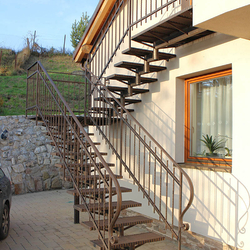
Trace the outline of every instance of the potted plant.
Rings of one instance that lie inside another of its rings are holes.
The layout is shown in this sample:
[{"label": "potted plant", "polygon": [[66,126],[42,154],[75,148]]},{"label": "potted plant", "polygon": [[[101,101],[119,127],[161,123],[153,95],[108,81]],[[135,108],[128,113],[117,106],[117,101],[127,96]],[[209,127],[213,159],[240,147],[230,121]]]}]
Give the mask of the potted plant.
[{"label": "potted plant", "polygon": [[224,143],[226,142],[222,139],[218,141],[215,140],[217,139],[213,139],[212,136],[209,136],[208,133],[205,137],[203,134],[203,139],[200,139],[205,145],[208,149],[209,151],[210,152],[205,154],[208,156],[217,156],[217,153],[214,152],[219,149],[224,148]]}]

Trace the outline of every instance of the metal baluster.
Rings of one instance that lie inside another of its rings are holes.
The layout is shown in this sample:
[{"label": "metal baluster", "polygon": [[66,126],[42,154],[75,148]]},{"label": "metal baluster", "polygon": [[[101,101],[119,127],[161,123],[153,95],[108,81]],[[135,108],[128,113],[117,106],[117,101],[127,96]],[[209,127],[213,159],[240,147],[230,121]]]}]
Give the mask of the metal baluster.
[{"label": "metal baluster", "polygon": [[[167,210],[168,206],[168,179],[169,179],[168,175],[168,171],[167,171],[166,172],[166,203],[165,208],[166,206],[165,217],[167,222],[168,214]],[[167,162],[167,170],[168,170],[168,160]],[[167,229],[167,223],[165,226],[165,229]]]},{"label": "metal baluster", "polygon": [[[156,204],[156,159],[155,157],[154,171],[154,204]],[[155,146],[155,156],[157,153],[157,149]],[[155,205],[154,207],[154,214],[155,212]]]},{"label": "metal baluster", "polygon": [[[162,166],[160,163],[160,189],[159,200],[159,204],[160,214],[161,212],[161,207],[162,193]],[[162,149],[161,151],[161,162],[162,160]],[[160,221],[160,217],[159,215],[159,219]]]},{"label": "metal baluster", "polygon": [[[139,143],[138,148],[138,180],[140,183],[140,140],[138,140],[138,145]],[[139,126],[139,139],[141,137],[140,134],[141,133],[140,130],[141,130]],[[138,187],[138,191],[140,191],[139,185]]]},{"label": "metal baluster", "polygon": [[[134,155],[134,159],[133,163],[134,161],[133,168],[133,174],[135,177],[135,157],[136,159],[135,155],[136,156],[135,152],[136,148],[136,136],[134,133],[134,152],[133,157]],[[136,125],[134,125],[134,129],[136,132]],[[135,184],[135,180],[133,180],[133,184]]]},{"label": "metal baluster", "polygon": [[[148,180],[149,178],[148,183],[148,195],[150,198],[150,183],[151,169],[151,153],[149,150],[149,176]],[[149,141],[149,146],[151,150],[151,141]],[[150,204],[148,200],[148,206]]]},{"label": "metal baluster", "polygon": [[[172,228],[174,225],[174,202],[175,204],[174,199],[174,192],[175,182],[173,178],[173,182],[172,180],[173,183],[172,188]],[[175,176],[175,168],[173,168],[173,173]],[[172,234],[172,240],[173,238],[173,232]]]},{"label": "metal baluster", "polygon": [[[145,191],[145,181],[146,177],[145,168],[146,152],[146,147],[144,143],[144,152],[143,167],[143,188]],[[144,140],[146,143],[146,135],[144,135]],[[143,192],[143,198],[145,198],[145,194]]]}]

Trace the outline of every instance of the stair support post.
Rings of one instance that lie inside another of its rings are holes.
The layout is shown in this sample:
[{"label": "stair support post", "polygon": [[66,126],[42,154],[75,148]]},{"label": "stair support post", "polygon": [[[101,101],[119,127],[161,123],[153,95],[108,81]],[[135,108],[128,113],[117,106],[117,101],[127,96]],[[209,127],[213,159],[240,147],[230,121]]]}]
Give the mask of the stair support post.
[{"label": "stair support post", "polygon": [[[36,125],[38,125],[38,110],[39,100],[38,102],[39,96],[39,86],[38,88],[39,82],[39,78],[38,80],[39,74],[37,73],[36,76],[37,74],[36,81]],[[39,64],[37,64],[37,71],[38,73],[39,71]]]},{"label": "stair support post", "polygon": [[153,50],[153,59],[155,60],[159,60],[159,50],[155,48]]},{"label": "stair support post", "polygon": [[[74,224],[79,224],[80,220],[80,212],[78,210],[74,209]],[[74,205],[79,205],[79,195],[77,192],[74,196]]]},{"label": "stair support post", "polygon": [[131,83],[128,87],[128,96],[132,96],[133,92],[133,86],[132,88]]},{"label": "stair support post", "polygon": [[138,85],[140,84],[141,78],[139,73],[136,73],[136,79],[135,84]]},{"label": "stair support post", "polygon": [[[121,158],[122,160],[123,146],[123,121],[121,118],[120,123],[120,167],[119,165],[120,169],[120,177],[122,174],[122,163]],[[125,97],[121,95],[121,104],[123,108],[125,105]],[[123,110],[121,107],[121,115],[123,118]]]},{"label": "stair support post", "polygon": [[149,71],[149,62],[148,61],[144,61],[144,73],[150,72]]}]

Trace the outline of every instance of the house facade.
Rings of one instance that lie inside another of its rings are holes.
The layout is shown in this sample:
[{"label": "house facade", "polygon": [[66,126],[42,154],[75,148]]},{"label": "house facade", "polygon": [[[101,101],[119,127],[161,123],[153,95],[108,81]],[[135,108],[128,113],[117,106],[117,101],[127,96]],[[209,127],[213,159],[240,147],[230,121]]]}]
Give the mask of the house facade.
[{"label": "house facade", "polygon": [[[183,220],[188,223],[192,232],[196,233],[239,249],[250,249],[249,233],[250,229],[249,213],[250,199],[249,169],[247,159],[250,137],[248,130],[250,126],[250,119],[247,114],[248,106],[250,108],[248,67],[250,60],[250,34],[248,30],[250,4],[249,0],[231,1],[200,0],[186,1],[146,1],[139,0],[125,1],[101,0],[79,45],[74,54],[74,61],[86,67],[110,89],[118,87],[113,93],[118,99],[122,96],[120,87],[126,87],[126,96],[132,97],[135,89],[145,89],[133,97],[141,102],[126,105],[126,109],[131,110],[131,114],[185,171],[192,181],[194,189],[194,198],[191,206],[185,214]],[[157,199],[163,199],[158,188],[160,178],[156,177],[147,188],[152,191],[156,187]],[[148,216],[157,218],[150,209],[133,209]],[[128,195],[145,203],[138,195],[137,189],[133,187],[133,192]],[[128,173],[124,173],[122,182],[132,186]],[[93,126],[96,140],[102,140],[103,134],[99,135]],[[139,168],[142,161],[137,155],[135,168]],[[110,152],[108,156],[110,160],[116,161],[116,156]],[[188,200],[190,189],[185,184],[183,190],[187,187],[186,197]],[[100,147],[107,151],[108,145],[103,143]],[[135,50],[131,52],[135,48],[143,50],[142,54]],[[152,52],[150,57],[144,50]],[[130,147],[125,140],[124,147]],[[117,137],[117,144],[122,142]],[[161,53],[165,53],[169,57],[165,57]],[[150,170],[150,164],[146,165]]]}]

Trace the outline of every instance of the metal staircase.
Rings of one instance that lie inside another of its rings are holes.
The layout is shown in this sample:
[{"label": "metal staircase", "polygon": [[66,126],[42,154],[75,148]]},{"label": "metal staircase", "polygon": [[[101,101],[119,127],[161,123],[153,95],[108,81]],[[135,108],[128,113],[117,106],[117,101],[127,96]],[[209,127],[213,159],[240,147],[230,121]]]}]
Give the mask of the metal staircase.
[{"label": "metal staircase", "polygon": [[[57,154],[61,157],[61,163],[57,166],[62,168],[65,180],[73,182],[74,189],[68,192],[74,196],[75,223],[80,223],[80,212],[87,212],[90,219],[81,223],[91,230],[97,230],[98,239],[92,242],[101,249],[134,249],[148,242],[164,240],[163,236],[156,233],[150,232],[138,235],[126,235],[126,230],[138,224],[151,222],[152,220],[143,216],[121,217],[120,212],[124,209],[143,206],[138,201],[124,200],[122,193],[127,193],[133,191],[126,186],[126,180],[131,179],[151,207],[153,212],[158,215],[172,235],[178,242],[178,248],[181,249],[181,231],[188,229],[188,225],[183,222],[183,216],[191,205],[194,195],[193,185],[190,178],[185,172],[155,139],[131,114],[135,108],[130,106],[142,102],[137,95],[150,92],[143,84],[154,84],[158,79],[144,74],[155,73],[166,70],[166,66],[160,66],[152,63],[162,60],[175,60],[176,54],[162,52],[158,49],[179,46],[212,33],[192,27],[192,10],[189,6],[157,26],[152,27],[132,37],[132,30],[143,21],[160,12],[179,1],[173,0],[151,12],[134,20],[133,10],[137,11],[130,1],[118,0],[103,26],[102,30],[96,40],[83,68],[83,75],[76,78],[70,75],[67,81],[55,75],[50,77],[39,61],[28,69],[27,88],[27,114],[34,114],[37,121],[42,120],[47,128],[57,150]],[[128,22],[112,46],[107,48],[107,54],[100,52],[105,49],[105,45],[110,45],[111,32],[115,22],[120,23],[118,14],[122,11],[127,11]],[[122,51],[123,57],[120,62],[115,63],[113,67],[127,69],[127,74],[113,74],[102,78],[126,38],[129,39],[128,48]],[[97,147],[105,142],[108,148],[115,156],[114,162],[108,163],[105,159],[107,152],[100,152]],[[95,142],[90,138],[95,134],[87,132],[89,126],[93,126],[100,135],[101,141]],[[148,49],[130,46],[132,41],[142,44]],[[141,58],[141,62],[135,62],[134,57]],[[116,82],[116,84],[105,84],[108,82]]]},{"label": "metal staircase", "polygon": [[[152,222],[152,220],[144,216],[120,217],[120,212],[125,209],[143,205],[136,201],[122,199],[122,193],[132,192],[130,188],[120,186],[119,182],[124,174],[128,173],[148,201],[154,211],[158,213],[160,219],[166,223],[166,227],[170,229],[173,235],[177,240],[181,240],[181,229],[184,228],[182,220],[184,213],[191,204],[193,192],[191,181],[185,173],[145,130],[130,114],[124,107],[100,81],[90,82],[91,73],[87,72],[81,87],[88,90],[84,95],[83,100],[77,101],[78,105],[68,100],[72,107],[63,98],[75,88],[73,83],[80,84],[79,80],[75,81],[56,80],[56,85],[41,64],[38,62],[29,68],[27,80],[27,114],[34,114],[37,121],[41,120],[47,128],[57,150],[57,155],[61,156],[61,164],[56,165],[62,168],[65,180],[73,182],[74,189],[68,192],[74,196],[74,223],[80,223],[80,212],[88,212],[90,220],[81,223],[91,230],[96,229],[100,238],[92,243],[102,249],[133,249],[148,242],[164,240],[164,236],[151,232],[135,235],[126,235],[125,231],[135,225]],[[114,163],[109,163],[105,161],[106,152],[100,152],[97,148],[100,142],[95,142],[90,138],[94,134],[86,132],[86,126],[95,126],[99,131],[108,145],[119,160]],[[178,209],[173,208],[164,209],[168,204],[171,192],[178,192],[182,197],[183,178],[187,178],[187,182],[190,186],[190,198],[186,208],[180,199],[176,200],[173,195],[170,200],[172,204],[178,204]],[[179,210],[179,227],[175,227],[177,210]],[[111,168],[119,168],[118,174],[114,174]],[[91,92],[84,85],[91,83]],[[67,83],[68,89],[59,85]],[[121,102],[126,103],[125,98],[121,96]],[[87,107],[87,110],[79,110],[79,107]],[[63,96],[58,89],[65,90]],[[119,136],[125,140],[119,142]],[[159,185],[160,189],[156,188],[157,180]],[[155,174],[161,172],[160,178]],[[166,201],[162,200],[165,193]],[[118,135],[118,129],[123,127]],[[74,115],[73,108],[78,115]]]},{"label": "metal staircase", "polygon": [[[50,135],[61,159],[61,163],[56,166],[62,168],[65,180],[73,182],[74,190],[67,191],[74,196],[74,222],[79,224],[80,220],[79,212],[88,212],[90,220],[86,222],[81,223],[91,230],[97,230],[100,239],[92,243],[102,248],[100,249],[132,249],[148,242],[164,240],[164,236],[150,232],[134,236],[128,236],[124,235],[124,231],[135,225],[152,222],[152,220],[144,216],[118,217],[121,211],[128,208],[141,206],[141,203],[131,200],[124,200],[121,193],[132,192],[130,188],[120,186],[118,180],[122,179],[122,175],[115,175],[111,169],[116,165],[113,163],[107,163],[104,159],[106,152],[99,152],[96,147],[101,143],[93,142],[90,137],[94,134],[86,132],[86,125],[92,125],[93,121],[86,119],[81,115],[76,116],[62,95],[59,90],[61,84],[68,83],[68,87],[67,92],[64,86],[64,95],[68,94],[73,83],[82,84],[78,81],[74,81],[56,80],[57,86],[40,63],[40,61],[29,67],[27,81],[27,114],[34,114],[37,121],[41,120],[46,127]],[[95,124],[100,124],[100,126],[108,126],[107,122],[103,121],[105,117],[101,117],[95,119]],[[76,112],[81,113],[78,104]],[[119,119],[113,119],[113,122],[118,123]],[[94,110],[89,109],[89,116]]]}]

